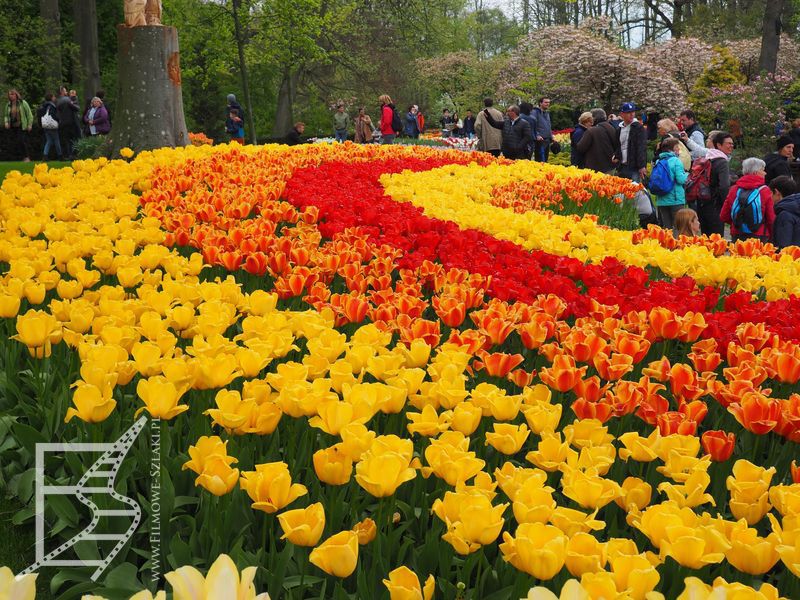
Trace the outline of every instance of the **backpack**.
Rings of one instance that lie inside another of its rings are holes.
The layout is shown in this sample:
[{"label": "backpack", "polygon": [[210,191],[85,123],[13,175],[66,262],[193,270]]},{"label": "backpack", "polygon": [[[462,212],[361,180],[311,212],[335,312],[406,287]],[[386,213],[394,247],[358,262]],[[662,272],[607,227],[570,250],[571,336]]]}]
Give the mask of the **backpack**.
[{"label": "backpack", "polygon": [[742,200],[742,188],[738,188],[731,210],[731,216],[733,224],[739,232],[746,234],[753,234],[762,226],[764,217],[761,204],[760,191],[766,186],[761,186],[753,190],[749,191],[746,200]]},{"label": "backpack", "polygon": [[702,204],[711,200],[711,176],[712,166],[711,161],[704,157],[694,159],[685,185],[687,202],[698,202]]},{"label": "backpack", "polygon": [[652,171],[647,188],[655,195],[661,197],[668,195],[674,188],[675,182],[669,167],[669,161],[663,159],[657,161]]},{"label": "backpack", "polygon": [[397,109],[393,107],[392,110],[392,121],[391,125],[392,129],[396,134],[400,134],[403,130],[403,125],[401,117]]}]

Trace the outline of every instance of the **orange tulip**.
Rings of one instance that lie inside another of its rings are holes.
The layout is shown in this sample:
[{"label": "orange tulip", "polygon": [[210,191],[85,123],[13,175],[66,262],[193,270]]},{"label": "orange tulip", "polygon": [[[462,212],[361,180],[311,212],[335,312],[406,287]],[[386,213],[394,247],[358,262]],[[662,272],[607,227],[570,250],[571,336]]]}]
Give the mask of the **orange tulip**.
[{"label": "orange tulip", "polygon": [[466,307],[464,302],[452,297],[443,296],[445,297],[434,296],[431,303],[436,313],[445,325],[455,328],[460,326],[464,321],[466,314]]},{"label": "orange tulip", "polygon": [[563,341],[563,345],[578,362],[589,362],[596,357],[599,353],[604,352],[608,344],[604,339],[594,333],[576,329]]},{"label": "orange tulip", "polygon": [[606,353],[599,353],[594,358],[593,363],[601,378],[610,381],[616,381],[622,377],[633,369],[632,357],[625,354],[613,353],[610,358]]},{"label": "orange tulip", "polygon": [[793,460],[790,467],[790,471],[792,479],[795,484],[800,484],[800,466],[797,465],[796,461]]},{"label": "orange tulip", "polygon": [[604,402],[592,402],[582,398],[578,398],[571,407],[576,416],[581,420],[588,419],[596,419],[605,424],[613,415],[613,410],[612,406]]},{"label": "orange tulip", "polygon": [[774,429],[778,424],[781,414],[781,404],[774,399],[769,398],[758,392],[754,391],[745,394],[740,401],[729,406],[728,410],[743,427],[756,434],[763,435]]},{"label": "orange tulip", "polygon": [[734,433],[717,430],[710,430],[703,433],[701,440],[702,445],[706,454],[710,455],[712,460],[718,462],[725,462],[730,458],[734,450],[735,446],[736,437]]},{"label": "orange tulip", "polygon": [[650,327],[653,332],[658,338],[667,339],[677,339],[681,334],[682,327],[679,318],[669,309],[662,307],[656,307],[651,309],[648,316],[650,323]]},{"label": "orange tulip", "polygon": [[634,334],[623,330],[618,330],[615,336],[614,341],[615,348],[618,353],[627,355],[631,357],[634,364],[638,364],[647,354],[651,346],[651,342],[643,336]]},{"label": "orange tulip", "polygon": [[518,354],[493,353],[483,355],[483,366],[489,376],[504,377],[513,369],[520,365],[524,359],[522,355]]},{"label": "orange tulip", "polygon": [[578,381],[573,390],[578,398],[583,398],[590,402],[596,402],[604,395],[610,384],[607,384],[601,387],[601,381],[599,377],[595,375],[586,379],[582,379]]},{"label": "orange tulip", "polygon": [[798,356],[784,352],[777,352],[773,355],[772,366],[776,373],[776,377],[779,381],[787,383],[796,384],[800,378],[800,359]]},{"label": "orange tulip", "polygon": [[659,415],[657,419],[657,424],[661,435],[666,436],[674,434],[683,435],[694,435],[697,428],[697,423],[689,419],[682,413],[675,411],[670,411]]},{"label": "orange tulip", "polygon": [[543,313],[535,313],[531,321],[521,324],[518,328],[518,332],[525,347],[529,349],[535,349],[539,347],[555,335],[555,322],[553,318]]},{"label": "orange tulip", "polygon": [[559,354],[554,357],[553,365],[548,368],[541,368],[539,375],[541,380],[550,387],[562,392],[568,391],[574,388],[585,375],[587,367],[576,368],[575,360],[570,356],[563,354]]}]

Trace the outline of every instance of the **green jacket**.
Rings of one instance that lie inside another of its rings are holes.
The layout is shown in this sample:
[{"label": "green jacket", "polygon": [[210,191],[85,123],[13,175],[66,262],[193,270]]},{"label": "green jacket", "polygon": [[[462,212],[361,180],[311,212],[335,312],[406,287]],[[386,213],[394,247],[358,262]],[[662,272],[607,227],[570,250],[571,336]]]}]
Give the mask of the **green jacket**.
[{"label": "green jacket", "polygon": [[339,113],[341,112],[336,111],[333,116],[334,118],[334,128],[337,130],[345,130],[349,128],[350,122],[350,118],[347,112]]},{"label": "green jacket", "polygon": [[[20,107],[20,116],[22,129],[26,130],[32,127],[33,123],[33,115],[29,105],[25,100],[21,100]],[[4,126],[10,125],[10,120],[11,106],[10,102],[7,102],[4,115]]]}]

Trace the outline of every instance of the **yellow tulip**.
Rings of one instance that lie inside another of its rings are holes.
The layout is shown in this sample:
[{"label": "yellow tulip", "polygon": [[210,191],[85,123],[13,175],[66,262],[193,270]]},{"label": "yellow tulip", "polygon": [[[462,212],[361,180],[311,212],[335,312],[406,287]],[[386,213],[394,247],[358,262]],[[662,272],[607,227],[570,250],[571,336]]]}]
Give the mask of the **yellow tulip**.
[{"label": "yellow tulip", "polygon": [[561,483],[564,495],[573,500],[583,508],[592,509],[599,509],[622,495],[622,491],[619,485],[615,481],[598,477],[576,469],[569,469],[564,472]]},{"label": "yellow tulip", "polygon": [[300,546],[315,546],[321,537],[325,526],[325,512],[322,504],[318,502],[305,508],[287,511],[278,515],[280,526],[284,533],[281,539],[286,539],[293,544]]},{"label": "yellow tulip", "polygon": [[350,481],[353,468],[353,459],[344,451],[343,442],[328,448],[318,450],[314,453],[312,458],[315,472],[318,479],[322,482],[331,485],[343,485]]},{"label": "yellow tulip", "polygon": [[53,316],[42,311],[29,310],[24,314],[18,316],[16,326],[17,334],[11,337],[28,347],[31,356],[38,358],[50,357],[51,351],[51,345],[61,340],[61,325]]},{"label": "yellow tulip", "polygon": [[257,510],[261,510],[267,513],[273,513],[288,505],[299,497],[307,494],[307,489],[303,484],[292,483],[288,466],[283,462],[256,464],[256,471],[243,472],[240,482],[241,486],[248,494],[253,501],[252,507]]},{"label": "yellow tulip", "polygon": [[512,455],[518,453],[529,436],[530,432],[526,424],[519,425],[515,425],[503,423],[495,423],[493,426],[493,432],[486,432],[486,445],[490,445],[500,452],[507,455]]},{"label": "yellow tulip", "polygon": [[624,510],[629,511],[634,508],[640,511],[650,504],[652,493],[652,486],[644,480],[634,477],[627,477],[623,482],[621,486],[622,495],[618,497],[615,501],[618,506]]},{"label": "yellow tulip", "polygon": [[77,387],[73,395],[72,401],[76,408],[68,408],[65,418],[65,422],[69,422],[73,417],[77,417],[88,423],[98,423],[106,420],[116,406],[116,401],[111,398],[110,390],[104,395],[104,391],[93,385],[89,384],[82,384]]},{"label": "yellow tulip", "polygon": [[520,407],[528,425],[535,434],[541,436],[544,432],[553,433],[557,428],[561,418],[563,408],[561,404],[537,403],[533,404],[525,404]]},{"label": "yellow tulip", "polygon": [[476,430],[480,423],[483,414],[481,408],[468,401],[464,401],[457,404],[453,410],[450,424],[450,428],[467,436],[472,434]]},{"label": "yellow tulip", "polygon": [[36,592],[36,582],[37,574],[17,575],[16,577],[8,567],[0,567],[0,598],[11,600],[35,600]]},{"label": "yellow tulip", "polygon": [[345,426],[353,422],[365,422],[366,419],[355,418],[353,405],[347,402],[337,401],[329,401],[321,404],[317,407],[318,415],[309,419],[309,425],[322,430],[330,435],[338,435]]},{"label": "yellow tulip", "polygon": [[571,449],[566,441],[562,442],[560,432],[553,433],[543,433],[536,450],[526,453],[526,459],[545,471],[550,472],[555,472],[566,466],[570,457],[577,456],[575,450]]},{"label": "yellow tulip", "polygon": [[390,596],[390,600],[430,600],[433,596],[435,585],[434,577],[430,574],[425,583],[424,587],[420,585],[419,577],[407,567],[403,566],[393,570],[389,574],[389,578],[382,581],[389,591]]},{"label": "yellow tulip", "polygon": [[515,519],[518,523],[535,522],[547,523],[556,505],[552,496],[553,488],[543,485],[543,481],[536,477],[530,477],[522,483],[514,496],[512,507]]},{"label": "yellow tulip", "polygon": [[433,437],[448,429],[453,415],[452,411],[444,411],[440,414],[437,413],[435,407],[426,404],[421,413],[406,412],[406,416],[412,422],[407,425],[408,432],[411,434],[417,433],[425,437]]},{"label": "yellow tulip", "polygon": [[605,544],[600,543],[593,535],[586,533],[577,533],[570,538],[567,544],[566,551],[565,564],[569,572],[575,577],[580,577],[585,573],[593,573],[603,570],[607,561]]},{"label": "yellow tulip", "polygon": [[361,487],[373,496],[380,498],[393,495],[398,487],[416,476],[416,472],[410,466],[410,459],[393,452],[386,452],[374,453],[371,449],[356,466],[356,480]]},{"label": "yellow tulip", "polygon": [[780,541],[775,532],[764,538],[760,537],[756,529],[745,527],[740,520],[732,529],[729,536],[731,546],[725,553],[727,561],[740,571],[753,575],[762,575],[771,569],[779,559],[778,548]]},{"label": "yellow tulip", "polygon": [[137,410],[137,414],[145,409],[155,418],[169,420],[189,409],[188,405],[179,405],[181,394],[173,382],[168,381],[163,375],[140,380],[137,385],[137,394],[146,406]]},{"label": "yellow tulip", "polygon": [[227,451],[227,441],[223,442],[218,436],[202,436],[197,440],[196,444],[189,447],[188,452],[191,459],[182,465],[182,470],[190,469],[199,475],[204,471],[206,462],[213,456],[218,456],[223,457],[227,465],[237,462],[235,457],[228,456]]},{"label": "yellow tulip", "polygon": [[6,294],[0,294],[0,318],[13,318],[17,316],[20,305],[20,298],[14,295]]},{"label": "yellow tulip", "polygon": [[214,562],[205,577],[196,569],[190,566],[184,566],[164,575],[172,587],[174,600],[214,600],[222,598],[227,598],[239,600],[269,600],[269,596],[265,593],[257,595],[253,581],[257,571],[256,567],[246,567],[240,574],[235,564],[227,555],[221,554]]},{"label": "yellow tulip", "polygon": [[568,539],[558,528],[540,523],[523,523],[517,527],[516,537],[512,537],[508,532],[504,532],[503,537],[504,541],[499,547],[504,559],[518,569],[527,573],[541,580],[550,580],[563,568],[565,562]]},{"label": "yellow tulip", "polygon": [[202,487],[216,496],[221,496],[231,492],[239,481],[239,470],[231,467],[229,461],[230,457],[218,455],[212,455],[205,459],[202,471],[195,480],[195,484]]},{"label": "yellow tulip", "polygon": [[215,403],[218,409],[209,409],[203,412],[210,416],[215,424],[229,430],[235,430],[245,425],[249,420],[251,414],[255,407],[255,400],[243,401],[239,391],[222,389],[218,391],[215,397]]},{"label": "yellow tulip", "polygon": [[377,532],[376,522],[370,518],[366,518],[354,526],[352,530],[357,536],[359,545],[366,545],[375,539]]},{"label": "yellow tulip", "polygon": [[610,560],[613,574],[617,589],[621,592],[627,592],[635,600],[645,600],[646,596],[653,590],[660,580],[660,576],[657,570],[645,556],[646,555],[618,555]]},{"label": "yellow tulip", "polygon": [[376,433],[368,429],[362,423],[350,423],[339,432],[342,439],[342,451],[346,454],[354,461],[360,460],[362,456],[371,446],[376,437]]},{"label": "yellow tulip", "polygon": [[310,562],[330,575],[342,578],[350,576],[354,571],[357,565],[359,544],[357,534],[350,529],[333,535],[311,551],[309,558]]},{"label": "yellow tulip", "polygon": [[504,523],[502,516],[509,504],[492,505],[488,497],[479,491],[470,491],[463,490],[456,492],[446,492],[443,499],[438,499],[433,503],[431,511],[448,526],[448,531],[441,537],[446,541],[451,544],[459,554],[465,555],[478,550],[481,546],[492,543],[499,535]]}]

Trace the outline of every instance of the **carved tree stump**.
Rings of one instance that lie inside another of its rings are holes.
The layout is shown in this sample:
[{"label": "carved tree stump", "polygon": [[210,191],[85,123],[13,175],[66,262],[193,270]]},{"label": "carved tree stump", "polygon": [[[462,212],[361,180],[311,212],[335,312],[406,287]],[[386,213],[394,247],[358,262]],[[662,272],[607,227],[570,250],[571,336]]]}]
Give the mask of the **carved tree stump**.
[{"label": "carved tree stump", "polygon": [[186,146],[189,142],[183,107],[177,30],[173,27],[159,26],[126,27],[120,24],[117,28],[118,42],[118,71],[119,91],[112,123],[111,137],[114,154],[126,146],[138,151],[167,147]]}]

